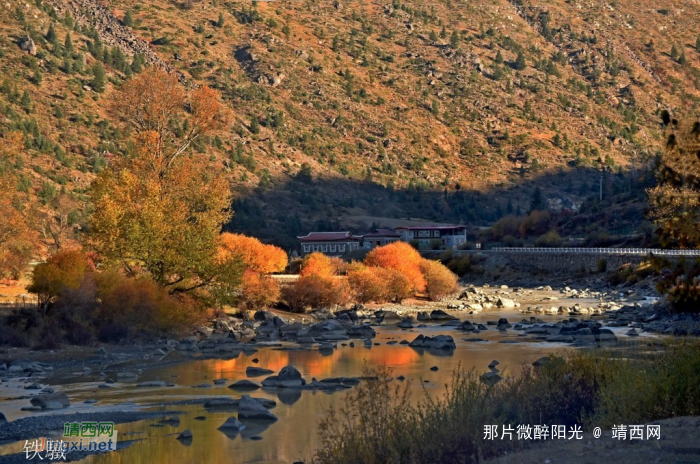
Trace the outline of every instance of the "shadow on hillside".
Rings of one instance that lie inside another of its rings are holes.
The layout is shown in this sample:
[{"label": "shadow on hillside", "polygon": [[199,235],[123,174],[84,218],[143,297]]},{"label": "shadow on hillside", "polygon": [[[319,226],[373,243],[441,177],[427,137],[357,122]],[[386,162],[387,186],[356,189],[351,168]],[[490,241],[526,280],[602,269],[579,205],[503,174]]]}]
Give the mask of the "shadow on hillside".
[{"label": "shadow on hillside", "polygon": [[603,178],[603,203],[599,202],[601,172],[591,168],[576,168],[545,173],[524,179],[516,185],[496,186],[482,190],[457,189],[455,184],[428,190],[414,187],[399,190],[385,187],[368,180],[356,180],[345,178],[292,178],[265,189],[257,189],[236,199],[233,205],[234,217],[224,230],[251,234],[289,250],[297,247],[296,235],[303,235],[313,230],[349,230],[356,233],[366,232],[373,227],[391,225],[386,219],[419,219],[432,222],[465,224],[472,226],[486,226],[509,214],[525,214],[530,210],[537,187],[551,206],[576,211],[571,217],[583,225],[603,220],[610,229],[629,233],[644,220],[644,190],[652,177],[649,173],[622,174],[604,173]]}]

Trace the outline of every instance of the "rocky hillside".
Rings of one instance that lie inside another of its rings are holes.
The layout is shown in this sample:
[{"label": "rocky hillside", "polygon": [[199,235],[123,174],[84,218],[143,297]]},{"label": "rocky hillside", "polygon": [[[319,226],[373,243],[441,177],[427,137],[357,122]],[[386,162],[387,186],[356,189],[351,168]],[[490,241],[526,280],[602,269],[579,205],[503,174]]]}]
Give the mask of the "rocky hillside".
[{"label": "rocky hillside", "polygon": [[0,134],[19,131],[25,134],[26,155],[5,167],[19,174],[19,189],[39,199],[43,209],[69,209],[77,223],[86,206],[85,192],[95,172],[125,149],[126,136],[105,110],[118,84],[150,64],[176,72],[187,85],[207,84],[219,89],[237,116],[232,128],[194,146],[231,175],[232,186],[239,192],[240,221],[231,226],[276,239],[316,225],[343,226],[361,218],[416,217],[487,224],[505,213],[527,210],[533,188],[540,185],[548,197],[578,203],[598,193],[600,170],[607,171],[605,184],[610,194],[629,191],[659,148],[658,109],[695,108],[700,100],[700,6],[692,0],[671,0],[662,5],[626,0],[607,3],[571,0],[416,1],[298,1],[252,2],[229,1],[37,0],[33,3],[4,0],[0,5]]}]

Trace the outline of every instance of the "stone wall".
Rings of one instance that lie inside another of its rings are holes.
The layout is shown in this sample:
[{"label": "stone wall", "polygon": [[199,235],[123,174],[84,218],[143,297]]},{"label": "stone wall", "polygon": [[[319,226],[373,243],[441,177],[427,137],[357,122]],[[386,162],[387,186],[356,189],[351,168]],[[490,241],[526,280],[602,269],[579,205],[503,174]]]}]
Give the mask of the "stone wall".
[{"label": "stone wall", "polygon": [[553,273],[558,272],[577,272],[585,270],[587,272],[598,272],[601,260],[605,260],[608,271],[612,271],[617,269],[624,264],[638,264],[643,261],[648,260],[648,256],[636,254],[611,254],[587,253],[552,253],[548,252],[544,253],[500,252],[488,252],[491,254],[502,254],[507,256],[509,260],[515,267],[522,268],[532,268]]}]

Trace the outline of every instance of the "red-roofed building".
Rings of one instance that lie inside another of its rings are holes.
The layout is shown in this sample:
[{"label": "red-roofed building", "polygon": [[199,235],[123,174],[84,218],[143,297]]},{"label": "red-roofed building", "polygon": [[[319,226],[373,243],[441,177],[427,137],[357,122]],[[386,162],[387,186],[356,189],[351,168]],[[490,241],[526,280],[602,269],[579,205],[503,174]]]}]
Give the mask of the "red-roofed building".
[{"label": "red-roofed building", "polygon": [[401,240],[401,235],[392,229],[379,228],[371,232],[363,235],[363,247],[369,249],[389,244],[390,243]]},{"label": "red-roofed building", "polygon": [[434,244],[439,244],[440,248],[448,249],[455,248],[466,243],[467,239],[466,227],[459,225],[448,225],[446,226],[424,226],[402,227],[397,227],[396,230],[401,236],[401,240],[408,242],[417,242],[420,249],[428,249],[432,248]]},{"label": "red-roofed building", "polygon": [[307,235],[297,237],[301,243],[301,252],[303,256],[313,252],[321,252],[330,256],[339,256],[352,251],[359,249],[362,240],[362,236],[356,236],[349,232],[312,232]]}]

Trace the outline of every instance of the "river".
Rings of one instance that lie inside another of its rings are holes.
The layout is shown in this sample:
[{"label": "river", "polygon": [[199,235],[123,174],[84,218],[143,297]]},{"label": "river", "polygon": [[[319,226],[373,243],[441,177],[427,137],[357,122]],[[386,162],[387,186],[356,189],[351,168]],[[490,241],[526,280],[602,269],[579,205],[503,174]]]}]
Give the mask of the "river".
[{"label": "river", "polygon": [[[202,463],[259,463],[271,464],[309,461],[319,444],[319,423],[330,407],[341,407],[348,391],[334,392],[286,390],[282,396],[275,390],[256,390],[250,396],[272,399],[278,403],[271,411],[280,419],[263,428],[249,427],[231,438],[217,429],[234,411],[209,411],[201,404],[157,406],[162,403],[213,396],[240,396],[226,386],[245,377],[247,366],[263,367],[277,372],[287,364],[296,367],[308,382],[313,378],[362,376],[363,366],[388,366],[396,377],[402,375],[411,382],[412,398],[417,401],[426,394],[442,394],[455,369],[476,369],[480,372],[488,371],[487,364],[498,359],[500,372],[517,373],[524,365],[553,352],[575,349],[568,345],[538,341],[515,330],[499,331],[493,326],[477,335],[463,333],[453,328],[431,323],[426,327],[401,330],[394,326],[376,327],[377,335],[371,347],[364,346],[361,339],[352,347],[344,341],[330,354],[320,352],[315,347],[299,350],[299,345],[290,343],[280,347],[261,347],[253,354],[242,353],[231,359],[196,359],[171,366],[146,370],[132,382],[116,382],[114,388],[100,389],[97,382],[86,382],[79,377],[50,379],[49,383],[60,384],[70,394],[71,408],[77,411],[130,410],[142,407],[182,411],[179,424],[162,424],[159,419],[115,425],[120,441],[136,440],[133,445],[121,451],[90,456],[80,462],[105,464]],[[420,334],[431,336],[440,334],[451,335],[457,344],[455,352],[439,353],[417,350],[406,345],[387,343],[413,339]],[[524,317],[515,310],[492,312],[460,317],[476,323],[485,323],[506,316],[513,324]],[[172,387],[136,387],[137,382],[160,380],[175,383]],[[27,415],[9,402],[4,409],[9,420]],[[23,442],[0,446],[0,455],[21,452]],[[182,443],[175,438],[184,429],[192,430],[192,443]],[[541,316],[547,323],[562,320],[566,316]],[[626,339],[622,328],[615,331],[621,341]],[[214,379],[228,379],[224,385],[213,385]],[[482,342],[464,341],[475,337],[482,338]],[[93,404],[84,404],[88,400],[98,400]],[[260,382],[265,376],[251,379]],[[203,383],[210,387],[197,387]],[[60,440],[61,432],[54,436]]]}]

